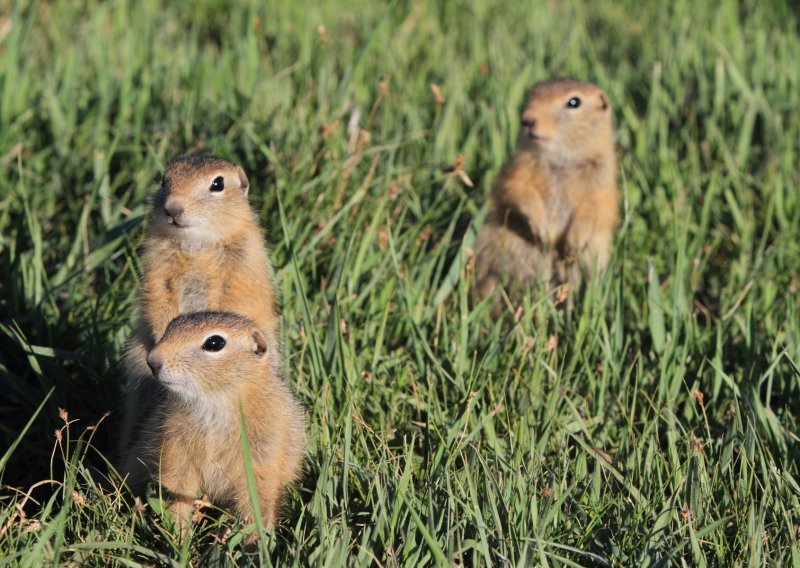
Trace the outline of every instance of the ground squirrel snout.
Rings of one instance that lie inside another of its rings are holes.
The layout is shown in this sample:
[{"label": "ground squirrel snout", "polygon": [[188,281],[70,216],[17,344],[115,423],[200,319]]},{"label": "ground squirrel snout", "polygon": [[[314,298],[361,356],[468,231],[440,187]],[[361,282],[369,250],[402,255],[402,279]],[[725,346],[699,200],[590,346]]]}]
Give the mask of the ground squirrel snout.
[{"label": "ground squirrel snout", "polygon": [[515,304],[526,290],[541,283],[552,285],[566,282],[577,287],[581,272],[587,275],[606,266],[618,217],[615,152],[609,99],[598,86],[581,81],[556,79],[537,83],[530,91],[520,117],[520,129],[516,151],[494,182],[489,200],[489,211],[476,239],[476,286],[479,297],[486,297],[502,286]]},{"label": "ground squirrel snout", "polygon": [[196,495],[205,494],[214,504],[229,507],[249,520],[253,519],[241,442],[240,416],[244,417],[261,511],[269,526],[276,520],[284,488],[299,476],[305,451],[306,433],[304,413],[286,384],[275,372],[278,362],[264,333],[251,319],[230,312],[198,312],[179,315],[170,323],[164,335],[146,357],[156,379],[168,392],[147,420],[135,452],[140,459],[130,473],[129,484],[140,491],[150,481],[159,480],[171,497],[171,508],[183,526],[187,525]]}]

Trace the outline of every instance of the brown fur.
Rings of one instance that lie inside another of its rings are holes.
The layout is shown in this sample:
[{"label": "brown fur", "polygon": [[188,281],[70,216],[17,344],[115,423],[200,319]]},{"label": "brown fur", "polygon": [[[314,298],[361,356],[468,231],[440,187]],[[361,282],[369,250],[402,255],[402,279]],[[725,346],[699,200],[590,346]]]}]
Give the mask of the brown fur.
[{"label": "brown fur", "polygon": [[[520,293],[537,284],[577,283],[580,268],[586,275],[607,265],[614,230],[618,222],[618,203],[616,179],[616,165],[610,107],[606,95],[596,85],[572,80],[548,80],[534,85],[521,115],[522,125],[515,154],[502,170],[493,185],[486,219],[478,234],[475,247],[477,292],[482,299],[502,285],[516,302]],[[579,108],[568,108],[566,102],[577,96],[581,101]]]},{"label": "brown fur", "polygon": [[[159,479],[172,500],[171,507],[183,529],[190,520],[193,500],[204,493],[216,505],[229,507],[249,521],[253,520],[241,444],[240,412],[244,417],[262,516],[269,528],[275,522],[285,486],[297,478],[301,470],[306,442],[306,430],[303,412],[279,374],[280,361],[267,338],[253,321],[239,315],[225,312],[199,312],[179,316],[168,325],[166,332],[147,357],[147,362],[166,393],[146,422],[133,454],[142,457],[132,466],[129,482],[134,491],[141,493],[149,481]],[[214,335],[225,338],[225,348],[215,352],[204,349],[205,340]]]},{"label": "brown fur", "polygon": [[[167,166],[161,187],[155,197],[144,248],[141,288],[141,315],[124,357],[125,377],[125,409],[120,443],[123,452],[129,450],[139,424],[145,419],[153,403],[164,396],[163,390],[153,381],[145,361],[147,353],[162,336],[169,322],[179,314],[203,310],[225,310],[249,316],[271,338],[275,335],[278,318],[273,299],[272,270],[257,220],[248,203],[249,182],[242,168],[217,157],[190,157],[176,160]],[[217,177],[224,178],[223,191],[211,191],[212,184]],[[123,463],[129,460],[123,455]]]}]

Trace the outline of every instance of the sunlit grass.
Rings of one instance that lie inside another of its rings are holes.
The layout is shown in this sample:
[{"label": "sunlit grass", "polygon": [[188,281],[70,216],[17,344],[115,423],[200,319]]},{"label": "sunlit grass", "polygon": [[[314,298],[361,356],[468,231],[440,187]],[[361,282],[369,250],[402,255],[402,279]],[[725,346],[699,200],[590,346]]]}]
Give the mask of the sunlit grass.
[{"label": "sunlit grass", "polygon": [[[211,152],[244,165],[280,280],[287,376],[308,411],[311,434],[305,477],[289,494],[281,527],[262,541],[261,558],[280,565],[436,565],[799,565],[798,417],[800,413],[800,112],[800,43],[797,8],[790,2],[534,2],[266,3],[205,0],[190,7],[155,1],[79,2],[14,2],[0,11],[0,563],[185,564],[243,561],[245,533],[235,518],[212,509],[184,543],[157,495],[140,504],[126,497],[110,469],[119,404],[117,360],[136,313],[138,257],[143,218],[165,162],[180,153]],[[565,316],[548,293],[533,297],[520,321],[494,321],[487,305],[471,306],[469,250],[492,178],[513,149],[519,108],[529,85],[549,76],[573,76],[596,82],[612,97],[619,155],[623,218],[609,272]],[[460,157],[472,188],[452,169]]]}]

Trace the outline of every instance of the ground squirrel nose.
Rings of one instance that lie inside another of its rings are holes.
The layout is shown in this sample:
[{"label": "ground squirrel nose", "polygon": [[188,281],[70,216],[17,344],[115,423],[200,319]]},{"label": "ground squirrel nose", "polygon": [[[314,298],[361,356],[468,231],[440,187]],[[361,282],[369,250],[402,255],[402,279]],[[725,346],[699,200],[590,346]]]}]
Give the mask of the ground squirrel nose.
[{"label": "ground squirrel nose", "polygon": [[163,364],[162,360],[151,352],[147,357],[147,363],[151,370],[154,376],[157,376]]},{"label": "ground squirrel nose", "polygon": [[534,133],[536,125],[536,121],[534,118],[524,117],[522,119],[522,126],[525,131],[528,135],[532,137]]},{"label": "ground squirrel nose", "polygon": [[171,222],[176,224],[180,224],[181,218],[184,212],[183,207],[173,204],[168,203],[165,207],[165,211],[166,215],[170,218]]}]

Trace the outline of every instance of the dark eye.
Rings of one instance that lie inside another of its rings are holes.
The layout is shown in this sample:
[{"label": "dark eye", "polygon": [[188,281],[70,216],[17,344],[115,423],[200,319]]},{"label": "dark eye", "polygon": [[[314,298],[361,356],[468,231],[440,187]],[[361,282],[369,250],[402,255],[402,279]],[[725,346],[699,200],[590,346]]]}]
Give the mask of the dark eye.
[{"label": "dark eye", "polygon": [[210,191],[215,192],[224,191],[224,178],[221,176],[217,176],[213,181],[210,187]]},{"label": "dark eye", "polygon": [[226,343],[225,339],[218,335],[214,335],[207,338],[203,344],[202,349],[206,351],[216,352],[220,351],[225,347]]},{"label": "dark eye", "polygon": [[566,105],[567,107],[572,109],[577,108],[581,105],[582,100],[578,97],[573,97],[568,100]]}]

